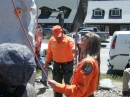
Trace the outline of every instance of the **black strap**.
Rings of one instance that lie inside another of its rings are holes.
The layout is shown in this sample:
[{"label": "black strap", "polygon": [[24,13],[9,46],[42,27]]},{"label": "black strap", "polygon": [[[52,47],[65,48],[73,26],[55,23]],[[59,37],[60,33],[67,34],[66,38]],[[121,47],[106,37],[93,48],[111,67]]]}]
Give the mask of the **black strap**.
[{"label": "black strap", "polygon": [[60,70],[53,70],[54,74],[58,72],[62,74],[68,73],[72,73],[74,71],[69,71],[62,69],[58,69]]},{"label": "black strap", "polygon": [[72,61],[64,62],[63,63],[54,61],[55,64],[61,65],[65,64],[69,64],[73,62],[73,59]]}]

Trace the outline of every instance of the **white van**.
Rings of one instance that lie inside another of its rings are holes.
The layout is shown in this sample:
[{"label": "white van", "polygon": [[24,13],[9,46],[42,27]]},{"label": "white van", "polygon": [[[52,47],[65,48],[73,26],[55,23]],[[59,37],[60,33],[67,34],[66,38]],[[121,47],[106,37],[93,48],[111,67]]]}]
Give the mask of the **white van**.
[{"label": "white van", "polygon": [[128,59],[130,56],[129,57],[130,51],[130,31],[115,31],[112,38],[110,45],[109,58],[108,67],[109,69],[120,70],[124,70],[127,63],[128,63]]}]

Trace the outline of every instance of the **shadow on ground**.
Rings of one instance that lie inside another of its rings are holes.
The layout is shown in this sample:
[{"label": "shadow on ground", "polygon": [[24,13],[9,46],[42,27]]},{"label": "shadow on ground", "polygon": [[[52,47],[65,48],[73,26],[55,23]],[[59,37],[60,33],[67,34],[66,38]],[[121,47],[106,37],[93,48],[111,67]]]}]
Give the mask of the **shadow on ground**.
[{"label": "shadow on ground", "polygon": [[101,44],[101,47],[104,48],[107,46],[105,44]]},{"label": "shadow on ground", "polygon": [[127,93],[128,94],[126,94],[123,96],[123,95],[122,93],[122,97],[129,97],[130,97],[130,88]]},{"label": "shadow on ground", "polygon": [[46,92],[46,88],[40,88],[38,93],[36,94],[38,95],[42,94]]},{"label": "shadow on ground", "polygon": [[123,76],[123,71],[119,70],[108,70],[106,74],[111,74],[116,75]]},{"label": "shadow on ground", "polygon": [[128,95],[130,97],[130,90],[129,88]]},{"label": "shadow on ground", "polygon": [[102,41],[102,43],[109,43],[109,41]]},{"label": "shadow on ground", "polygon": [[101,48],[106,48],[107,46],[108,45],[103,43],[109,43],[109,41],[102,41],[101,44]]}]

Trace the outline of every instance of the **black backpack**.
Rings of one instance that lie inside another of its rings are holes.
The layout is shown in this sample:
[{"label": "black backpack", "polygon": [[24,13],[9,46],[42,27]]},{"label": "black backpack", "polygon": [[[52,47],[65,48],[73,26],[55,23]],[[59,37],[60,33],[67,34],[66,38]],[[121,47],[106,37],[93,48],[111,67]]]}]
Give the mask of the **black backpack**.
[{"label": "black backpack", "polygon": [[13,92],[9,92],[9,90],[7,86],[1,83],[0,84],[0,97],[22,97],[26,89],[26,86],[25,85],[21,85],[16,88],[15,88]]}]

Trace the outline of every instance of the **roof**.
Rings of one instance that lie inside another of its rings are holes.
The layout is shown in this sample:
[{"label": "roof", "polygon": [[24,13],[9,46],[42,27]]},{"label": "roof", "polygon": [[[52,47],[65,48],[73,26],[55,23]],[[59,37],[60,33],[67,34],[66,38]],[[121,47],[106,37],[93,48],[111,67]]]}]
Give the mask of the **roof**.
[{"label": "roof", "polygon": [[[77,11],[77,7],[79,3],[76,3],[80,1],[81,0],[37,0],[35,1],[37,6],[38,6],[38,8],[44,7],[45,6],[52,9],[57,9],[63,6],[64,6],[71,9],[71,12],[68,18],[69,19],[64,19],[64,23],[72,23],[73,22]],[[59,12],[52,12],[52,13],[48,19],[38,19],[38,22],[41,23],[59,23],[59,19],[56,19],[57,16]],[[41,11],[40,9],[38,11],[38,15],[40,15]],[[54,2],[56,3],[53,3]]]},{"label": "roof", "polygon": [[[130,1],[123,0],[121,1],[88,1],[88,4],[87,15],[84,21],[84,23],[101,23],[99,24],[104,23],[130,23],[130,18],[129,20],[130,16]],[[118,8],[122,10],[122,18],[118,19],[112,19],[108,18],[109,16],[109,10],[113,9],[114,8]],[[93,11],[91,11],[98,8],[103,9],[105,11],[104,18],[96,19],[92,19],[92,17]]]}]

